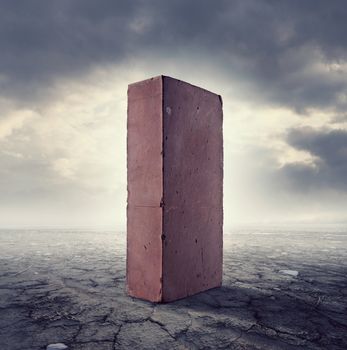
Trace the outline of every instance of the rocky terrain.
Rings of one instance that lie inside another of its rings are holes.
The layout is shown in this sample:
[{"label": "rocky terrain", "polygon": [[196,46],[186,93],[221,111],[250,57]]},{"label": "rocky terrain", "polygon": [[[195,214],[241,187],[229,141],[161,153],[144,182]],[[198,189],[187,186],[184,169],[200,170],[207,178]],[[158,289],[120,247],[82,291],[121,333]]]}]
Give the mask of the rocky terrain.
[{"label": "rocky terrain", "polygon": [[102,350],[121,349],[253,349],[279,350],[283,349],[328,350],[347,349],[347,234],[343,231],[332,231],[258,230],[241,230],[224,234],[224,279],[222,288],[212,290],[169,304],[154,304],[128,297],[125,293],[125,234],[114,232],[73,231],[65,230],[0,230],[0,350],[46,349],[50,343],[63,343],[70,349]]}]

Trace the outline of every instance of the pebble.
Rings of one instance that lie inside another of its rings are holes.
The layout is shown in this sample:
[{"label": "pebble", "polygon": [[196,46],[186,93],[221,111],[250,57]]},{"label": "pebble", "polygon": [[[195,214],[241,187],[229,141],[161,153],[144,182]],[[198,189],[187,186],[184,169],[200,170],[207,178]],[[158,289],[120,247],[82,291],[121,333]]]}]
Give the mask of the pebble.
[{"label": "pebble", "polygon": [[47,346],[46,350],[61,350],[68,349],[68,346],[64,345],[66,344],[60,343],[54,343],[56,344],[51,344]]},{"label": "pebble", "polygon": [[299,272],[294,270],[280,270],[279,273],[290,275],[296,277],[298,276]]}]

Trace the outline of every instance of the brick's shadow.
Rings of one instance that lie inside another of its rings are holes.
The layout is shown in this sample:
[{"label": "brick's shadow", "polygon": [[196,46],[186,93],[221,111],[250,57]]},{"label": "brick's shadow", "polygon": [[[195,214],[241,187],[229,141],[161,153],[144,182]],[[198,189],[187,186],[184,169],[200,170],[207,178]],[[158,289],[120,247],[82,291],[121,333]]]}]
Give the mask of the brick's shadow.
[{"label": "brick's shadow", "polygon": [[288,338],[293,340],[293,344],[298,344],[298,341],[305,341],[309,340],[314,343],[324,335],[325,338],[340,338],[345,330],[346,324],[344,317],[343,307],[341,305],[341,313],[336,310],[329,310],[328,305],[322,305],[322,298],[313,293],[295,293],[289,290],[276,290],[237,286],[230,285],[212,289],[169,304],[171,308],[210,319],[212,325],[215,318],[219,327],[227,327],[236,328],[244,333],[261,335],[266,338]]}]

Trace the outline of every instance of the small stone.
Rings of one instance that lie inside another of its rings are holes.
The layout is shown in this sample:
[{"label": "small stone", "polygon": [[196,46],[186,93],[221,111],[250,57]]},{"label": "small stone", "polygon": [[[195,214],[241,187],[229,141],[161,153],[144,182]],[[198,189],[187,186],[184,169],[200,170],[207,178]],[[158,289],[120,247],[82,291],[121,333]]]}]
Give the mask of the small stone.
[{"label": "small stone", "polygon": [[290,275],[296,277],[298,276],[299,272],[294,270],[280,270],[279,273]]},{"label": "small stone", "polygon": [[46,349],[47,350],[61,350],[68,349],[68,346],[64,345],[66,344],[60,343],[57,343],[53,344],[49,344]]}]

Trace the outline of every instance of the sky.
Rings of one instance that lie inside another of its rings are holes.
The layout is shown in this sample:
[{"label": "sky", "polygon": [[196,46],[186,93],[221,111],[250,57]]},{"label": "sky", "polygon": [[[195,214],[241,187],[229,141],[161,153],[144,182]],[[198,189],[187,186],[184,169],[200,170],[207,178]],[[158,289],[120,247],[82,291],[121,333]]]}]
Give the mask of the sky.
[{"label": "sky", "polygon": [[126,132],[127,84],[162,74],[186,81],[222,95],[224,112],[224,223],[226,228],[241,224],[258,224],[334,223],[347,222],[347,39],[347,6],[344,0],[215,0],[132,1],[102,0],[27,0],[0,1],[0,227],[115,227],[124,230],[126,217]]}]

